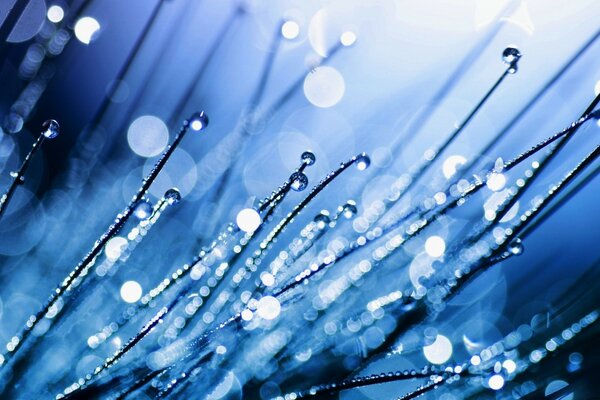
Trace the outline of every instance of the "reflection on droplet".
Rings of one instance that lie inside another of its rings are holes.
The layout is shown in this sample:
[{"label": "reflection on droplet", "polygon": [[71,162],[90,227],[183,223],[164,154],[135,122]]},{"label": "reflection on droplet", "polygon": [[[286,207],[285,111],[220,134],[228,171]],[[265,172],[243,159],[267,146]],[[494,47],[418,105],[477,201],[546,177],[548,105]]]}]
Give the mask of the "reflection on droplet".
[{"label": "reflection on droplet", "polygon": [[308,73],[304,81],[304,94],[308,101],[317,107],[326,108],[336,105],[342,98],[345,92],[345,83],[343,77],[335,68],[327,66],[320,66]]},{"label": "reflection on droplet", "polygon": [[446,336],[438,334],[435,341],[430,345],[423,347],[423,352],[426,359],[430,362],[434,364],[442,364],[448,361],[451,356],[453,351],[452,344]]},{"label": "reflection on droplet", "polygon": [[78,20],[75,25],[74,30],[75,35],[80,42],[87,45],[91,43],[91,41],[95,39],[100,28],[99,22],[95,19],[91,17],[83,17]]},{"label": "reflection on droplet", "polygon": [[295,191],[303,191],[308,185],[308,179],[306,175],[304,173],[300,172],[295,172],[290,176],[291,184],[291,188]]},{"label": "reflection on droplet", "polygon": [[141,286],[138,282],[134,281],[127,281],[121,286],[120,293],[121,297],[125,302],[130,303],[134,303],[138,301],[141,297],[143,291]]},{"label": "reflection on droplet", "polygon": [[150,217],[152,213],[153,209],[152,205],[148,199],[141,199],[136,205],[134,209],[134,216],[140,220],[144,220]]},{"label": "reflection on droplet", "polygon": [[356,157],[356,165],[357,169],[362,171],[363,170],[367,169],[370,165],[370,160],[369,156],[364,153],[363,153]]},{"label": "reflection on droplet", "polygon": [[168,143],[169,137],[169,132],[167,126],[160,118],[150,115],[145,115],[134,120],[129,127],[127,134],[128,143],[131,149],[137,154],[143,157],[152,157],[158,155],[164,150]]},{"label": "reflection on droplet", "polygon": [[251,208],[245,208],[238,213],[236,217],[236,223],[239,229],[247,233],[251,233],[255,231],[259,227],[261,223],[261,218],[257,211]]},{"label": "reflection on droplet", "polygon": [[60,132],[60,128],[58,122],[54,120],[50,119],[50,120],[45,121],[42,126],[42,131],[44,136],[49,139],[52,139],[58,136]]},{"label": "reflection on droplet", "polygon": [[315,163],[316,159],[315,154],[310,151],[306,151],[302,153],[301,158],[302,162],[306,164],[307,165],[312,165]]}]

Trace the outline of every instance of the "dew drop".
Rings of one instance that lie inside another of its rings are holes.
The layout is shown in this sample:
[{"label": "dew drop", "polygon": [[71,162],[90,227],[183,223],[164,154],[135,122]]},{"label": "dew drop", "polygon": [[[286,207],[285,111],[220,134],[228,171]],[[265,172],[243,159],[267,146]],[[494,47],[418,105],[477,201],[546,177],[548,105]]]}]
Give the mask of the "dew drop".
[{"label": "dew drop", "polygon": [[304,173],[300,172],[295,172],[290,176],[291,184],[291,188],[296,191],[303,191],[308,185],[308,179],[306,175]]},{"label": "dew drop", "polygon": [[181,195],[180,191],[176,188],[171,188],[165,192],[164,197],[168,202],[170,205],[178,203],[181,199]]},{"label": "dew drop", "polygon": [[509,251],[514,255],[520,255],[523,253],[524,249],[524,247],[521,240],[519,239],[517,239],[511,243],[509,247]]},{"label": "dew drop", "polygon": [[57,121],[56,121],[52,119],[46,121],[42,124],[43,134],[46,138],[51,139],[52,139],[58,136],[60,132],[60,127]]},{"label": "dew drop", "polygon": [[145,219],[149,218],[152,213],[152,206],[151,202],[147,199],[141,199],[136,205],[134,211],[134,213],[135,217],[141,220],[145,220]]},{"label": "dew drop", "polygon": [[196,131],[200,131],[204,129],[208,126],[209,120],[207,116],[204,111],[200,111],[202,112],[196,113],[190,118],[189,123],[191,128]]},{"label": "dew drop", "polygon": [[356,165],[358,170],[364,170],[368,168],[370,164],[370,160],[369,156],[365,153],[361,153],[360,155],[356,157]]},{"label": "dew drop", "polygon": [[316,160],[315,154],[310,151],[306,151],[302,153],[301,158],[302,162],[309,166],[314,164]]}]

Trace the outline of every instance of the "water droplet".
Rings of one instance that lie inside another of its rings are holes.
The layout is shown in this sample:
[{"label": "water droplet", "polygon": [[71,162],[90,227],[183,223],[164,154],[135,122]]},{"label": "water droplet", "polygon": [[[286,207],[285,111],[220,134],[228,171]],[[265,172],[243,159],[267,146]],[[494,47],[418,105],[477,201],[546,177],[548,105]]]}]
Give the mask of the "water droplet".
[{"label": "water droplet", "polygon": [[291,188],[296,191],[303,191],[308,185],[308,179],[306,175],[304,173],[300,172],[294,172],[290,177],[291,182],[292,180]]},{"label": "water droplet", "polygon": [[364,170],[369,167],[370,163],[370,159],[368,155],[365,153],[361,153],[360,155],[356,157],[356,165],[359,170]]},{"label": "water droplet", "polygon": [[508,64],[511,64],[518,61],[521,57],[521,54],[519,50],[515,47],[509,46],[503,51],[502,56],[503,61]]},{"label": "water droplet", "polygon": [[152,207],[153,209],[151,202],[147,199],[141,199],[136,205],[134,210],[134,214],[138,219],[143,220],[147,219],[152,213]]},{"label": "water droplet", "polygon": [[202,112],[196,113],[190,118],[189,123],[190,127],[194,130],[196,131],[200,131],[204,129],[208,126],[209,120],[207,116],[204,111],[200,111]]},{"label": "water droplet", "polygon": [[342,207],[342,211],[345,218],[349,219],[353,217],[353,216],[357,214],[357,209],[356,204],[354,201],[350,200]]},{"label": "water droplet", "polygon": [[180,191],[176,188],[171,188],[165,192],[164,197],[168,202],[170,205],[178,203],[181,199],[181,195]]},{"label": "water droplet", "polygon": [[42,124],[43,134],[46,138],[51,139],[52,139],[58,136],[60,132],[60,127],[57,121],[56,121],[52,119],[46,121]]},{"label": "water droplet", "polygon": [[301,158],[302,162],[309,166],[314,164],[316,160],[315,154],[310,151],[306,151],[302,153]]},{"label": "water droplet", "polygon": [[316,217],[315,215],[314,222],[321,228],[325,227],[325,225],[329,224],[331,221],[328,210],[322,210]]},{"label": "water droplet", "polygon": [[514,255],[519,255],[523,253],[524,249],[524,247],[520,239],[517,239],[511,243],[509,247],[509,251]]}]

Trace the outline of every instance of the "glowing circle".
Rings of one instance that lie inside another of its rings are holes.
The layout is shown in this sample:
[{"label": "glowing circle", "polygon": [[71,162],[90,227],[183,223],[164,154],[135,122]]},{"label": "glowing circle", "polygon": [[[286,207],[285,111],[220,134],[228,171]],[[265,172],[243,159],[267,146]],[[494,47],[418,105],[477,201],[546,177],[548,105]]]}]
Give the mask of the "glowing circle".
[{"label": "glowing circle", "polygon": [[510,374],[514,372],[515,371],[517,367],[516,363],[512,360],[510,359],[506,359],[502,364],[502,365],[506,371]]},{"label": "glowing circle", "polygon": [[300,28],[298,24],[295,21],[289,20],[282,24],[281,31],[283,37],[290,40],[297,38],[300,32]]},{"label": "glowing circle", "polygon": [[124,237],[115,236],[108,241],[104,249],[105,254],[108,259],[114,261],[120,257],[122,252],[126,247],[128,243],[127,239],[123,238]]},{"label": "glowing circle", "polygon": [[437,335],[436,340],[430,345],[423,347],[423,352],[426,359],[430,362],[434,364],[442,364],[448,361],[452,355],[453,349],[452,344],[448,338],[442,335]]},{"label": "glowing circle", "polygon": [[259,214],[255,209],[247,208],[243,209],[237,214],[236,221],[237,226],[243,231],[249,233],[253,232],[260,226],[261,222],[261,218]]},{"label": "glowing circle", "polygon": [[496,390],[501,390],[504,385],[505,381],[503,377],[501,375],[495,374],[490,377],[488,381],[488,385],[491,389]]},{"label": "glowing circle", "polygon": [[317,107],[324,108],[328,108],[337,104],[343,97],[345,90],[345,83],[342,75],[334,68],[327,66],[320,66],[309,72],[304,81],[304,92],[305,96],[309,102]]},{"label": "glowing circle", "polygon": [[446,245],[444,239],[438,236],[431,236],[426,240],[425,245],[425,252],[432,257],[440,257],[445,253]]},{"label": "glowing circle", "polygon": [[242,311],[241,316],[244,321],[250,321],[253,317],[253,313],[251,310],[247,309],[246,309]]},{"label": "glowing circle", "polygon": [[121,297],[125,302],[130,303],[135,303],[141,298],[143,291],[141,286],[138,282],[134,281],[127,281],[121,286],[120,293]]},{"label": "glowing circle", "polygon": [[96,36],[100,28],[99,22],[95,19],[91,17],[83,17],[78,20],[75,25],[74,30],[76,38],[81,42],[86,45],[90,43]]},{"label": "glowing circle", "polygon": [[498,191],[504,188],[504,187],[506,183],[506,178],[503,174],[499,173],[492,173],[489,177],[486,183],[487,187],[491,190],[494,191]]},{"label": "glowing circle", "polygon": [[350,31],[346,31],[340,36],[340,40],[341,44],[347,47],[353,45],[356,41],[357,38],[355,33]]},{"label": "glowing circle", "polygon": [[446,179],[448,179],[453,176],[456,172],[459,166],[463,165],[467,162],[466,158],[460,155],[452,155],[447,158],[444,162],[442,166],[442,172]]},{"label": "glowing circle", "polygon": [[63,8],[57,5],[53,5],[48,8],[47,15],[48,20],[49,20],[54,23],[59,23],[64,17],[64,12]]},{"label": "glowing circle", "polygon": [[[568,386],[569,385],[567,381],[561,380],[554,380],[547,385],[544,392],[545,396],[549,396],[554,393]],[[575,399],[573,393],[566,393],[561,397],[560,398],[562,399],[567,400],[571,400]]]},{"label": "glowing circle", "polygon": [[258,301],[257,308],[257,314],[262,318],[266,320],[272,320],[278,317],[281,310],[281,306],[279,301],[275,297],[271,296],[264,296]]},{"label": "glowing circle", "polygon": [[169,137],[169,132],[167,126],[160,118],[150,115],[144,115],[134,120],[128,129],[127,136],[128,143],[131,149],[137,154],[143,157],[152,157],[158,155],[164,150],[168,143]]}]

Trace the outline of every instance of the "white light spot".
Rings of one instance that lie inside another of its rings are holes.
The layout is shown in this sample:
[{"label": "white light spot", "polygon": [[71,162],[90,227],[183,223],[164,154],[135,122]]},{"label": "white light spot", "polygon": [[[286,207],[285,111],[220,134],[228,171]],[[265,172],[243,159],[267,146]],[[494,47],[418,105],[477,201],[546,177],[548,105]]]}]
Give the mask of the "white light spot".
[{"label": "white light spot", "polygon": [[143,157],[152,157],[158,155],[164,150],[168,143],[169,137],[169,132],[167,126],[160,118],[150,115],[147,115],[136,118],[131,124],[127,133],[127,138],[130,148],[137,154]]},{"label": "white light spot", "polygon": [[436,340],[430,345],[423,347],[423,352],[426,359],[430,362],[434,364],[442,364],[448,361],[452,355],[453,349],[452,344],[448,338],[442,335],[437,335]]},{"label": "white light spot", "polygon": [[59,23],[64,17],[64,12],[63,8],[57,5],[53,5],[48,8],[47,15],[48,20],[49,20],[54,23]]},{"label": "white light spot", "polygon": [[143,291],[141,286],[138,282],[134,281],[127,281],[121,286],[120,293],[123,300],[128,303],[134,303],[138,301],[141,297]]},{"label": "white light spot", "polygon": [[494,191],[498,191],[503,189],[506,183],[506,179],[504,175],[500,173],[491,173],[486,183],[487,187],[491,190]]},{"label": "white light spot", "polygon": [[270,286],[274,285],[275,281],[275,279],[273,275],[271,273],[263,272],[260,277],[262,282],[265,286]]},{"label": "white light spot", "polygon": [[280,313],[281,309],[280,303],[275,297],[271,296],[266,296],[261,298],[258,302],[257,307],[257,314],[262,318],[268,320],[272,320],[278,317]]},{"label": "white light spot", "polygon": [[123,238],[124,237],[115,236],[108,241],[105,246],[104,251],[106,256],[109,260],[114,261],[118,259],[121,255],[123,250],[127,247],[128,243],[127,239]]},{"label": "white light spot", "polygon": [[448,179],[453,176],[456,172],[459,166],[463,165],[467,162],[466,158],[460,155],[452,155],[447,158],[444,162],[442,168],[443,175]]},{"label": "white light spot", "polygon": [[481,360],[480,356],[476,355],[473,355],[470,360],[471,364],[475,366],[477,366],[481,364]]},{"label": "white light spot", "polygon": [[355,33],[350,31],[347,31],[341,34],[340,40],[341,44],[347,47],[352,45],[355,43],[357,38]]},{"label": "white light spot", "polygon": [[253,313],[251,310],[247,309],[246,309],[242,311],[241,316],[244,321],[250,321],[253,317]]},{"label": "white light spot", "polygon": [[95,19],[91,17],[83,17],[78,20],[75,25],[74,29],[75,35],[79,41],[87,45],[96,37],[99,30],[100,26],[99,22]]},{"label": "white light spot", "polygon": [[504,379],[501,375],[495,374],[490,377],[488,381],[488,385],[491,389],[496,390],[500,390],[504,385]]},{"label": "white light spot", "polygon": [[432,257],[440,257],[444,254],[446,247],[445,241],[441,237],[437,236],[431,236],[426,240],[425,245],[425,252]]},{"label": "white light spot", "polygon": [[510,374],[513,373],[516,369],[516,364],[513,360],[509,359],[508,359],[504,361],[502,365],[506,371]]},{"label": "white light spot", "polygon": [[300,28],[297,22],[290,20],[289,20],[282,24],[281,31],[283,37],[290,40],[297,38],[300,32]]},{"label": "white light spot", "polygon": [[243,231],[247,233],[251,233],[255,231],[260,225],[262,221],[260,216],[258,212],[251,208],[242,209],[237,215],[236,220],[237,226]]},{"label": "white light spot", "polygon": [[304,93],[309,102],[318,107],[323,108],[331,107],[337,104],[343,97],[345,90],[345,83],[342,75],[334,68],[327,66],[320,66],[309,72],[304,81]]},{"label": "white light spot", "polygon": [[190,125],[193,130],[198,131],[202,129],[203,125],[201,121],[196,119],[191,122],[191,125]]},{"label": "white light spot", "polygon": [[594,92],[596,96],[600,95],[600,80],[598,81],[597,81],[594,88]]}]

